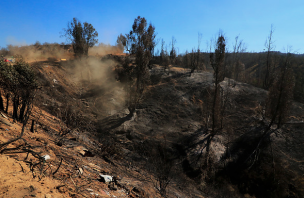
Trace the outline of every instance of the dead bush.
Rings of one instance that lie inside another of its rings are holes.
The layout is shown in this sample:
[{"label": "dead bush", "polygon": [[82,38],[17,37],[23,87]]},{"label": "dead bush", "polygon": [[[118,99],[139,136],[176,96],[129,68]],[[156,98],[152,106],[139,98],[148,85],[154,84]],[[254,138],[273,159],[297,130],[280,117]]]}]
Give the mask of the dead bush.
[{"label": "dead bush", "polygon": [[173,177],[175,170],[175,158],[173,153],[169,151],[166,142],[160,143],[144,142],[144,143],[137,146],[138,147],[137,149],[139,153],[145,160],[145,168],[154,176],[149,178],[162,197],[167,197],[167,188],[171,181]]}]

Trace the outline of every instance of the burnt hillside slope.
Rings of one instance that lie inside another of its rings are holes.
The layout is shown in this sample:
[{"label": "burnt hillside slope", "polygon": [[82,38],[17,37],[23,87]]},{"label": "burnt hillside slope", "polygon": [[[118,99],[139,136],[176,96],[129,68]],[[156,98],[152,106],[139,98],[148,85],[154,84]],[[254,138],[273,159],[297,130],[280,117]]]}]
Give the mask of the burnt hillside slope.
[{"label": "burnt hillside slope", "polygon": [[[259,197],[303,197],[303,180],[303,135],[304,105],[294,101],[288,122],[280,129],[276,130],[274,125],[273,133],[262,142],[258,150],[258,155],[252,155],[268,122],[264,117],[263,113],[267,91],[244,83],[236,82],[227,78],[220,84],[225,104],[223,112],[222,129],[214,136],[210,136],[210,119],[209,115],[213,81],[213,74],[205,71],[198,71],[190,75],[189,70],[178,68],[171,68],[169,72],[165,72],[161,66],[156,65],[150,69],[151,77],[151,84],[147,87],[133,116],[128,116],[128,109],[123,105],[124,87],[118,82],[111,82],[111,90],[106,85],[107,81],[86,80],[82,81],[73,81],[73,70],[67,66],[48,63],[44,63],[36,68],[40,70],[39,80],[45,84],[40,90],[44,95],[39,96],[39,104],[54,115],[69,120],[57,112],[68,112],[66,107],[71,106],[76,124],[70,123],[70,128],[77,128],[82,130],[76,135],[89,142],[93,140],[103,145],[100,157],[114,166],[119,164],[119,173],[130,177],[130,171],[140,172],[143,178],[136,177],[131,174],[134,179],[140,181],[144,178],[151,184],[157,180],[157,174],[165,175],[167,171],[170,182],[168,189],[168,197],[196,197],[200,196],[209,197],[242,197],[246,196]],[[206,151],[208,147],[211,160],[206,167]],[[98,145],[91,143],[92,149],[98,153]],[[107,79],[116,77],[108,75]]]}]

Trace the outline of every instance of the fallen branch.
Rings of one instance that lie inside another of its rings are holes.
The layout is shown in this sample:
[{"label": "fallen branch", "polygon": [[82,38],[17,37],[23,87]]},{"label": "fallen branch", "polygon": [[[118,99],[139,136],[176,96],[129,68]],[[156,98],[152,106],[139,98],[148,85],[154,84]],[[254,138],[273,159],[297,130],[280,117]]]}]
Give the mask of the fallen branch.
[{"label": "fallen branch", "polygon": [[19,162],[19,164],[21,168],[23,173],[24,173],[24,170],[21,164]]},{"label": "fallen branch", "polygon": [[59,165],[55,171],[54,170],[53,175],[55,175],[58,171],[62,163],[63,159],[62,157]]},{"label": "fallen branch", "polygon": [[[4,148],[10,144],[22,138],[22,137],[24,133],[25,128],[28,118],[26,118],[26,120],[23,124],[22,131],[21,129],[21,134],[17,137],[6,142],[2,144],[0,144],[0,149]],[[2,149],[0,152],[1,153],[2,153]]]},{"label": "fallen branch", "polygon": [[27,110],[24,117],[23,124],[21,132],[19,136],[6,142],[2,144],[0,144],[0,153],[2,153],[2,150],[1,149],[5,148],[5,147],[14,142],[20,139],[22,139],[23,133],[24,135],[25,127],[29,118],[30,112],[31,112],[31,108],[28,106]]}]

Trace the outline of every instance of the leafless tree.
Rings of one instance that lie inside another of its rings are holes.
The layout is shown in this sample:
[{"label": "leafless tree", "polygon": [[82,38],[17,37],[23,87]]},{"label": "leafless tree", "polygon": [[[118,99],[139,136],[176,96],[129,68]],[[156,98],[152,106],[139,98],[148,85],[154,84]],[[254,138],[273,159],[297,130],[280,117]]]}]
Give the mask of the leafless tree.
[{"label": "leafless tree", "polygon": [[239,36],[236,36],[235,39],[235,43],[233,47],[233,51],[232,64],[231,73],[232,71],[231,77],[232,77],[237,81],[241,80],[245,69],[245,65],[241,62],[241,53],[244,53],[246,50],[246,48],[244,44],[243,40],[239,40]]},{"label": "leafless tree", "polygon": [[196,59],[197,59],[196,62],[197,66],[195,67],[198,69],[204,69],[203,66],[203,56],[202,56],[200,47],[202,38],[202,34],[200,33],[198,33],[198,45]]},{"label": "leafless tree", "polygon": [[273,51],[275,48],[273,38],[274,28],[272,24],[271,26],[270,32],[265,42],[265,46],[267,50],[266,55],[266,63],[265,74],[263,83],[263,87],[266,89],[269,89],[273,81],[273,76],[275,68],[275,64],[273,58]]},{"label": "leafless tree", "polygon": [[167,188],[169,184],[170,184],[174,174],[175,168],[175,159],[172,155],[168,150],[166,138],[164,135],[164,142],[160,143],[151,144],[147,142],[145,144],[139,145],[138,146],[139,154],[145,159],[146,159],[145,167],[148,171],[152,173],[153,177],[149,177],[151,181],[162,197],[167,197]]},{"label": "leafless tree", "polygon": [[[292,55],[289,51],[281,62],[283,63],[275,74],[274,81],[269,90],[267,99],[266,100],[266,115],[270,120],[264,129],[262,134],[259,138],[258,142],[253,151],[250,155],[247,160],[253,158],[251,167],[256,161],[258,157],[259,153],[259,149],[263,141],[267,138],[269,139],[269,143],[271,143],[269,136],[282,126],[287,119],[291,105],[293,96],[293,90],[295,85],[295,81],[293,72],[291,66]],[[273,130],[272,127],[277,122],[277,127]]]},{"label": "leafless tree", "polygon": [[176,44],[176,40],[173,36],[172,38],[171,45],[170,56],[170,60],[172,65],[174,65],[176,60],[177,54],[175,44]]},{"label": "leafless tree", "polygon": [[198,33],[198,46],[196,50],[193,48],[190,54],[190,69],[191,67],[190,76],[195,70],[199,69],[202,69],[203,65],[203,57],[201,53],[200,47],[202,36],[202,34]]},{"label": "leafless tree", "polygon": [[189,55],[188,51],[187,49],[183,57],[183,63],[184,67],[189,68],[190,62],[190,53]]},{"label": "leafless tree", "polygon": [[161,62],[162,64],[165,58],[165,42],[162,38],[161,43],[160,59]]},{"label": "leafless tree", "polygon": [[279,129],[281,126],[287,119],[293,96],[293,90],[295,85],[295,81],[293,72],[291,66],[292,54],[287,51],[286,55],[282,61],[283,63],[279,69],[272,85],[269,90],[268,95],[266,107],[266,114],[271,120],[269,125],[269,129],[275,121],[276,122]]}]

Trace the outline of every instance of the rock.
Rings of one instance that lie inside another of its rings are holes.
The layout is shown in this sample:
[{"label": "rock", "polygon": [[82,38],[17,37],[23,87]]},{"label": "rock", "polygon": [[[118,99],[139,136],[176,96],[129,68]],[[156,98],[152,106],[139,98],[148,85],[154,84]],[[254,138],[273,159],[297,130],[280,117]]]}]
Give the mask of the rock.
[{"label": "rock", "polygon": [[48,194],[47,195],[46,193],[45,198],[52,198],[52,195]]},{"label": "rock", "polygon": [[113,181],[113,177],[109,175],[104,175],[100,174],[99,173],[101,182],[108,183],[112,182]]},{"label": "rock", "polygon": [[83,169],[81,168],[78,169],[80,175],[84,174],[83,173]]},{"label": "rock", "polygon": [[94,154],[84,147],[82,146],[77,146],[79,147],[74,147],[74,150],[77,150],[78,154],[79,153],[84,157],[94,157]]}]

